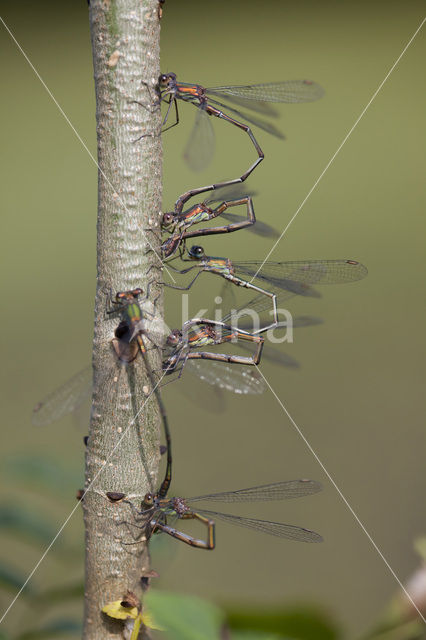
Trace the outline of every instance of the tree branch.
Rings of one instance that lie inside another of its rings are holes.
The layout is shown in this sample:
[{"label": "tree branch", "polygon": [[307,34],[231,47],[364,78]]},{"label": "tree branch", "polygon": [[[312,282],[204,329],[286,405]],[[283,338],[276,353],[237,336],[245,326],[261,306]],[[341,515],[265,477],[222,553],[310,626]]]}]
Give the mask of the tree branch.
[{"label": "tree branch", "polygon": [[[84,638],[92,640],[121,637],[123,626],[100,613],[102,608],[108,602],[122,598],[128,589],[140,594],[140,578],[150,569],[146,542],[128,545],[140,531],[132,527],[132,515],[127,504],[109,502],[105,492],[123,492],[137,502],[145,493],[156,489],[159,463],[159,438],[160,418],[157,404],[141,357],[127,367],[120,366],[111,349],[111,342],[118,319],[105,313],[110,294],[138,287],[146,291],[149,280],[161,280],[159,255],[162,176],[161,118],[160,109],[151,107],[155,96],[154,87],[159,75],[159,33],[158,0],[90,0],[90,16],[97,112],[98,158],[97,286],[93,351],[94,383],[91,424],[86,456],[86,488],[91,487],[83,502],[86,537],[86,582]],[[154,349],[149,351],[150,366],[157,371],[161,368],[160,355]],[[151,286],[151,300],[162,293],[158,284]],[[162,312],[162,297],[157,301],[157,311]],[[135,99],[147,107],[136,104]]]}]

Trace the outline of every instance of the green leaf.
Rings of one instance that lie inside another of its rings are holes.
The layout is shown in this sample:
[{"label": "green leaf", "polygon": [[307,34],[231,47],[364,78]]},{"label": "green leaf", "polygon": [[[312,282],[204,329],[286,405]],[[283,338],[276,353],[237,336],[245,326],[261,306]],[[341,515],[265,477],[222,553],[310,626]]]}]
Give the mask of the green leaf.
[{"label": "green leaf", "polygon": [[258,631],[266,633],[278,634],[280,638],[288,638],[292,640],[337,640],[338,634],[335,625],[326,617],[324,613],[310,607],[277,608],[264,610],[253,607],[249,609],[227,609],[227,623],[232,631]]},{"label": "green leaf", "polygon": [[56,638],[62,635],[81,635],[82,629],[81,623],[72,620],[64,619],[59,619],[48,624],[38,629],[25,632],[16,637],[16,640],[44,640],[48,638]]},{"label": "green leaf", "polygon": [[18,535],[32,543],[39,543],[48,544],[56,534],[56,529],[48,525],[44,516],[38,512],[31,512],[24,508],[15,504],[5,504],[0,507],[0,531],[6,531]]},{"label": "green leaf", "polygon": [[214,605],[197,597],[151,590],[146,596],[144,601],[157,624],[165,628],[167,640],[218,640],[224,617],[221,611]]},{"label": "green leaf", "polygon": [[[15,593],[21,588],[25,581],[27,576],[25,576],[16,571],[15,568],[10,568],[3,564],[0,564],[0,588]],[[28,596],[32,595],[34,593],[28,584],[23,591],[21,595]]]}]

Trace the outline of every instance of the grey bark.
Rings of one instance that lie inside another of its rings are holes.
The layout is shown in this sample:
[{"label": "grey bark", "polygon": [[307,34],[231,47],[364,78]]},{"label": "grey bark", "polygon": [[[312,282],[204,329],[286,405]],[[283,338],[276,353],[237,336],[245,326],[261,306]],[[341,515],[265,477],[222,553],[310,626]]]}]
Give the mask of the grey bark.
[{"label": "grey bark", "polygon": [[[160,110],[150,108],[155,97],[154,87],[159,75],[159,35],[158,0],[90,0],[90,16],[97,112],[98,162],[97,285],[93,350],[94,386],[91,423],[86,456],[86,486],[89,490],[83,502],[86,537],[86,576],[84,638],[92,640],[122,637],[123,625],[100,613],[107,602],[122,599],[128,588],[140,596],[140,578],[150,569],[146,542],[128,545],[141,532],[131,525],[135,518],[127,504],[110,502],[104,494],[109,491],[124,492],[137,505],[145,493],[156,489],[159,464],[160,417],[154,395],[150,396],[150,385],[141,357],[125,368],[119,365],[110,345],[119,319],[106,315],[107,299],[116,292],[141,287],[145,292],[151,279],[161,280],[159,255],[162,176],[161,119]],[[151,368],[158,371],[161,365],[157,349],[149,352]],[[160,295],[156,309],[162,313],[161,287],[155,284],[151,290],[151,300]],[[148,108],[140,107],[134,100],[144,103]],[[150,94],[143,82],[150,84]],[[147,136],[135,142],[143,133]]]}]

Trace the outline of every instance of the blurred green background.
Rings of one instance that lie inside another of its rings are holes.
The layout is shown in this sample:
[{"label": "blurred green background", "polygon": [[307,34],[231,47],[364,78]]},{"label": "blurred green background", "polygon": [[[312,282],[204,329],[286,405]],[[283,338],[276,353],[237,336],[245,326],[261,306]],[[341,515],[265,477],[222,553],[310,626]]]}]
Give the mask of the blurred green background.
[{"label": "blurred green background", "polygon": [[[426,93],[424,80],[425,32],[418,35],[272,255],[270,259],[353,258],[369,266],[369,278],[357,284],[321,288],[322,299],[299,299],[288,306],[294,315],[319,315],[325,325],[299,330],[285,351],[302,363],[297,372],[262,364],[264,374],[402,581],[417,565],[411,540],[426,529],[424,509],[424,325],[425,165],[424,154]],[[58,528],[75,505],[74,490],[83,484],[83,430],[75,430],[71,418],[41,430],[31,426],[31,409],[39,399],[90,361],[95,283],[97,169],[23,57],[2,26],[1,168],[3,217],[1,282],[3,307],[2,354],[3,430],[1,468],[2,502],[49,514]],[[324,493],[294,503],[248,507],[243,513],[305,526],[323,533],[323,545],[292,544],[219,523],[215,553],[204,553],[162,538],[154,555],[154,566],[162,573],[155,586],[208,597],[219,603],[314,603],[331,614],[350,639],[369,628],[398,585],[271,393],[251,398],[229,397],[225,414],[209,413],[180,395],[178,384],[169,386],[165,394],[174,433],[175,492],[190,495],[301,477],[322,480]],[[256,131],[266,156],[248,186],[259,191],[254,207],[258,218],[283,229],[424,17],[423,2],[311,2],[219,0],[215,3],[167,0],[162,23],[162,71],[176,71],[181,80],[210,86],[303,78],[317,80],[327,91],[317,104],[279,106],[286,142]],[[4,3],[2,16],[93,154],[96,154],[95,108],[87,5],[81,2]],[[197,176],[185,167],[181,155],[196,112],[191,106],[181,105],[181,124],[164,137],[164,209],[169,211],[178,195],[187,189],[242,173],[255,154],[244,134],[222,122],[213,122],[218,141],[214,164]],[[81,577],[82,519],[78,510],[60,540],[34,575],[33,584],[50,590]],[[272,243],[244,231],[203,241],[207,252],[237,259],[264,258]],[[35,548],[6,529],[1,530],[2,556],[27,576],[45,545]],[[25,467],[31,479],[31,458],[44,455],[59,467],[52,470],[47,494],[42,482],[23,480],[17,469]],[[193,310],[207,306],[223,284],[206,274],[191,291]],[[178,293],[167,294],[169,324],[179,320]],[[25,609],[19,600],[6,622],[12,629]],[[60,544],[68,547],[68,561],[60,557]],[[14,594],[1,594],[2,610]],[[81,601],[69,609],[80,613]]]}]

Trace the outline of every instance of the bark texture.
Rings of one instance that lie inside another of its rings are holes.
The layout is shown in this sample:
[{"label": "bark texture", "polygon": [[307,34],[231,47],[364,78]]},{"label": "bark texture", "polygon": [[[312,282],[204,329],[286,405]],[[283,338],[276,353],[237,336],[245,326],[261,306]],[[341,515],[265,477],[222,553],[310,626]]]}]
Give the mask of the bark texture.
[{"label": "bark texture", "polygon": [[[122,637],[123,625],[102,614],[101,609],[108,602],[121,599],[129,588],[140,596],[140,579],[149,569],[149,557],[145,542],[128,545],[141,532],[131,525],[135,518],[127,504],[109,502],[105,492],[124,492],[137,505],[146,492],[156,490],[159,464],[160,417],[154,394],[148,400],[151,390],[141,357],[125,368],[117,362],[110,344],[119,320],[106,314],[108,301],[116,292],[140,287],[146,292],[149,281],[161,279],[159,253],[162,176],[161,117],[159,109],[152,107],[159,73],[159,33],[158,0],[90,0],[90,21],[96,94],[99,179],[97,238],[97,286],[93,351],[94,385],[91,422],[86,457],[86,486],[89,490],[83,503],[86,532],[86,580],[84,638],[90,640]],[[158,297],[157,312],[163,312],[160,285],[154,284],[149,292],[151,301]],[[149,352],[151,367],[158,371],[161,363],[156,349]],[[135,100],[142,102],[147,108],[136,105]],[[143,83],[149,83],[150,92]]]}]

